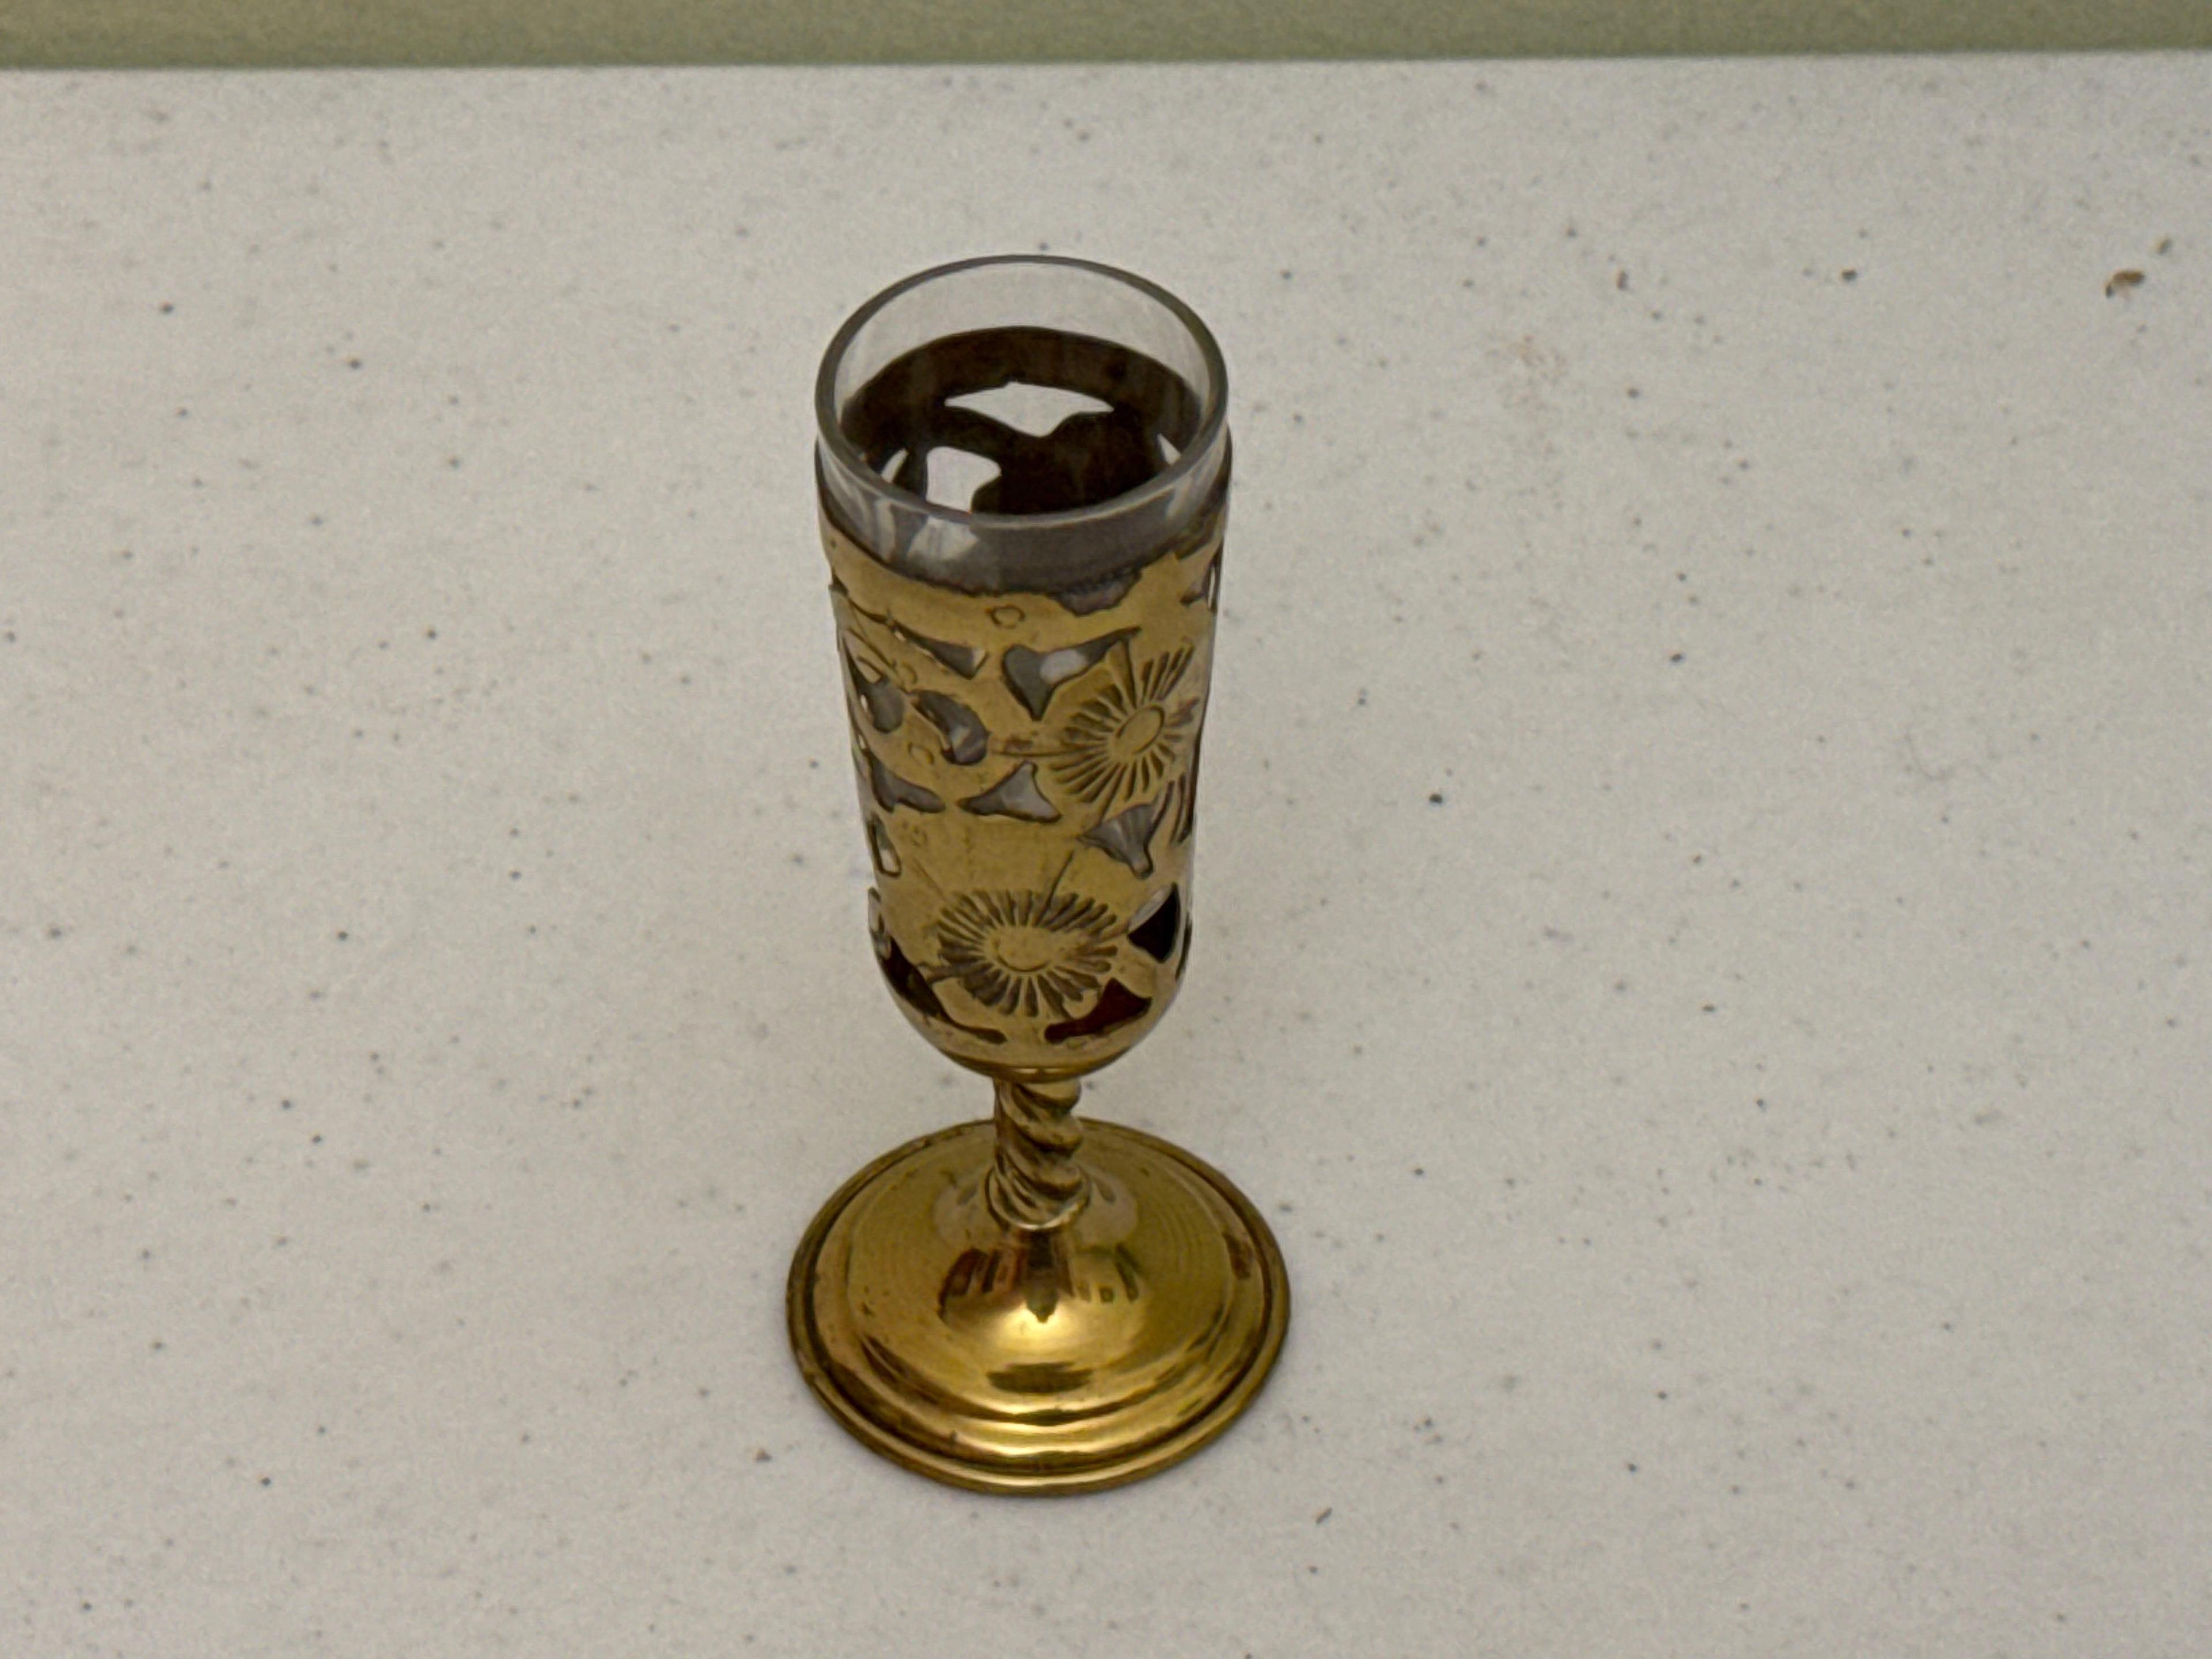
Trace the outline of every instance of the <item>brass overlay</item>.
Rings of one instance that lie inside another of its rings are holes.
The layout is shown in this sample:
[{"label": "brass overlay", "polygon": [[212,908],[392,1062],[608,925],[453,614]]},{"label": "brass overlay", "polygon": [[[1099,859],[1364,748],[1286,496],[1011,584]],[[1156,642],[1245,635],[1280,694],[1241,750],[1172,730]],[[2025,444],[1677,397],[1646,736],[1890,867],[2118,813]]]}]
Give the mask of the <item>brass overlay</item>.
[{"label": "brass overlay", "polygon": [[[891,989],[907,1014],[944,1053],[987,1071],[1035,1077],[1081,1075],[1126,1051],[1158,1021],[1175,994],[1188,934],[1190,852],[1198,743],[1211,669],[1218,529],[1185,553],[1156,557],[1115,605],[1079,614],[1045,594],[969,595],[890,571],[824,521],[862,811],[878,878],[870,926]],[[1172,902],[1168,938],[1144,930]]]},{"label": "brass overlay", "polygon": [[793,1261],[790,1329],[804,1376],[840,1420],[879,1452],[937,1478],[989,1491],[1067,1492],[1113,1485],[1174,1462],[1224,1429],[1263,1380],[1282,1339],[1289,1295],[1279,1251],[1262,1219],[1224,1178],[1190,1156],[1136,1131],[1076,1121],[1079,1079],[1125,1052],[1160,1019],[1178,988],[1191,942],[1191,839],[1218,594],[1225,483],[1187,539],[1117,583],[1074,594],[967,593],[890,570],[823,515],[866,842],[877,873],[868,915],[878,965],[905,1014],[942,1053],[995,1079],[996,1116],[915,1141],[860,1172],[823,1207]]}]

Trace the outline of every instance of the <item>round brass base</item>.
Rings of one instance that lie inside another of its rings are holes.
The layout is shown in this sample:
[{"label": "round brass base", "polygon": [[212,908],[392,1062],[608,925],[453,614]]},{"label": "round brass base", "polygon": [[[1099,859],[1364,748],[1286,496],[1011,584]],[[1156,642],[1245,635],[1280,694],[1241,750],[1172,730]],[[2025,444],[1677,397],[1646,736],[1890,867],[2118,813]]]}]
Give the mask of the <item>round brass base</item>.
[{"label": "round brass base", "polygon": [[860,1171],[821,1210],[801,1242],[788,1279],[787,1312],[792,1344],[805,1378],[840,1422],[872,1449],[913,1470],[974,1490],[1060,1494],[1119,1485],[1166,1468],[1220,1435],[1255,1395],[1279,1352],[1288,1316],[1288,1284],[1279,1249],[1261,1217],[1225,1178],[1187,1152],[1139,1131],[1086,1120],[1079,1158],[1091,1180],[1090,1200],[1068,1224],[1041,1232],[1008,1229],[991,1212],[981,1190],[994,1146],[989,1121],[963,1125],[912,1141]]}]

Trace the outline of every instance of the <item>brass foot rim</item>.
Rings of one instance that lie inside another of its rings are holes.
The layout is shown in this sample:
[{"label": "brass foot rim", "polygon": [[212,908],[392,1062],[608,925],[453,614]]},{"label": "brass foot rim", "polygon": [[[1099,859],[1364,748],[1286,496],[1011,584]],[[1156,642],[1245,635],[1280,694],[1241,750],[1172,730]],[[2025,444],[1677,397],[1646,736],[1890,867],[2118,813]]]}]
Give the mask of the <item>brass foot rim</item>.
[{"label": "brass foot rim", "polygon": [[1251,1403],[1269,1376],[1284,1341],[1290,1310],[1288,1276],[1278,1243],[1258,1210],[1224,1175],[1185,1150],[1143,1131],[1086,1118],[1085,1148],[1109,1153],[1116,1147],[1148,1153],[1203,1183],[1242,1226],[1257,1264],[1265,1305],[1256,1339],[1232,1369],[1223,1370],[1204,1408],[1166,1432],[1090,1461],[1058,1462],[1042,1469],[992,1456],[987,1448],[966,1456],[921,1443],[881,1419],[842,1384],[830,1362],[814,1300],[817,1269],[834,1231],[854,1201],[886,1174],[961,1136],[978,1136],[987,1158],[992,1126],[988,1121],[953,1126],[916,1139],[877,1158],[848,1179],[816,1214],[794,1255],[787,1287],[787,1327],[793,1354],[805,1382],[830,1414],[864,1445],[901,1467],[957,1487],[989,1493],[1050,1496],[1103,1490],[1147,1477],[1188,1458],[1221,1436]]}]

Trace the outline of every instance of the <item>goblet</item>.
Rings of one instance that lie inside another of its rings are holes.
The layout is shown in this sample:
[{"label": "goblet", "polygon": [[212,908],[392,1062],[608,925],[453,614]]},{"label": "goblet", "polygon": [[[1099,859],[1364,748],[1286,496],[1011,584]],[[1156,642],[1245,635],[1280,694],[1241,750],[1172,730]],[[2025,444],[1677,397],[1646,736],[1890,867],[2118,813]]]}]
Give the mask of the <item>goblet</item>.
[{"label": "goblet", "polygon": [[1283,1258],[1261,1216],[1226,1179],[1194,1157],[1139,1130],[1075,1119],[1081,1079],[1131,1048],[1167,1012],[1189,959],[1195,784],[1212,664],[1230,464],[1223,357],[1199,318],[1170,294],[1128,273],[1073,259],[1009,256],[946,265],[902,281],[854,313],[830,345],[817,386],[817,483],[866,841],[875,874],[867,914],[877,961],[897,1006],[940,1053],[994,1082],[994,1117],[925,1135],[860,1170],[821,1209],[796,1252],[787,1295],[790,1336],[805,1378],[838,1419],[867,1444],[914,1470],[977,1490],[1057,1493],[1111,1486],[1161,1469],[1219,1435],[1260,1388],[1281,1345],[1289,1309]]}]

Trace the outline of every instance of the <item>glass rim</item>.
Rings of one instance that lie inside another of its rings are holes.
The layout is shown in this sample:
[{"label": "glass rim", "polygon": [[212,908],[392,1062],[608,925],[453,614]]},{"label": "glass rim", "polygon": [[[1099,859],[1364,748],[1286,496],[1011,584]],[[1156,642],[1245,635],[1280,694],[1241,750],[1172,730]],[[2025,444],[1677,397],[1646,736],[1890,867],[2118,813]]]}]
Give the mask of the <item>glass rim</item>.
[{"label": "glass rim", "polygon": [[[1169,290],[1133,272],[1097,261],[1042,252],[981,255],[938,264],[908,275],[879,291],[853,312],[831,338],[816,376],[814,399],[817,442],[844,471],[873,492],[938,520],[1001,534],[1068,527],[1101,520],[1174,492],[1210,455],[1226,423],[1226,365],[1217,340],[1193,308]],[[860,331],[893,301],[927,283],[981,268],[1004,265],[1054,266],[1083,270],[1131,288],[1162,306],[1186,330],[1197,347],[1212,384],[1201,394],[1200,418],[1191,441],[1169,465],[1133,489],[1081,507],[1038,514],[986,513],[945,507],[890,482],[869,465],[860,450],[844,434],[836,416],[836,374]]]}]

